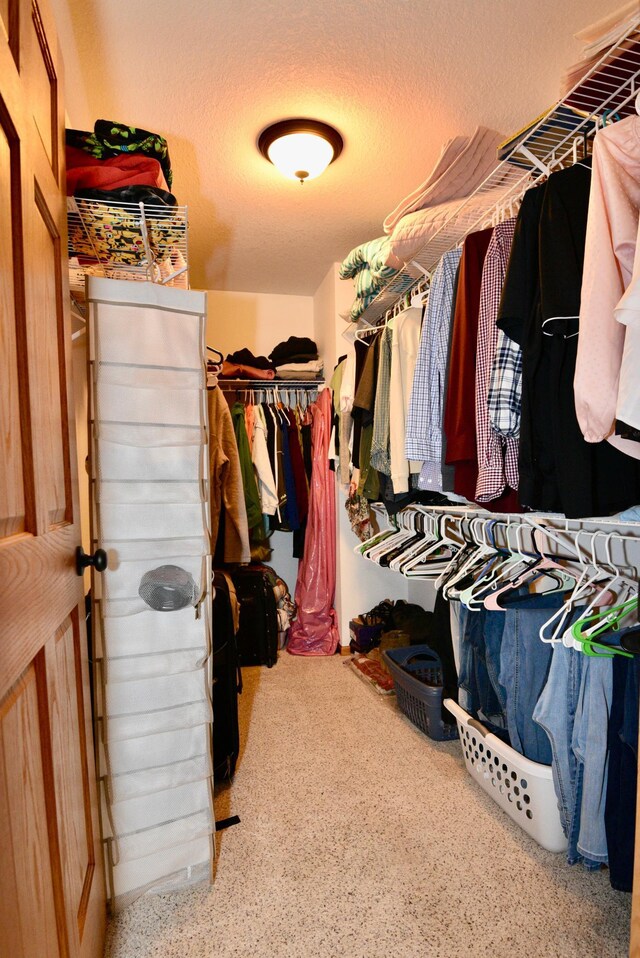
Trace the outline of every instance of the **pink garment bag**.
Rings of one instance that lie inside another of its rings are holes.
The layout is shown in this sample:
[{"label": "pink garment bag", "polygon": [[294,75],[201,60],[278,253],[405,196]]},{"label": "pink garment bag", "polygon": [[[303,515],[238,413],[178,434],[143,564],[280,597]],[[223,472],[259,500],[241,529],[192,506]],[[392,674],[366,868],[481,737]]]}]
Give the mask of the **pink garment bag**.
[{"label": "pink garment bag", "polygon": [[292,654],[312,656],[334,654],[339,643],[339,636],[334,605],[336,578],[335,558],[336,546],[335,475],[329,468],[328,450],[331,428],[332,403],[330,390],[325,388],[311,408],[313,421],[312,438],[312,471],[307,529],[303,557],[299,567],[294,597],[298,608],[297,618],[291,627],[287,649]]}]

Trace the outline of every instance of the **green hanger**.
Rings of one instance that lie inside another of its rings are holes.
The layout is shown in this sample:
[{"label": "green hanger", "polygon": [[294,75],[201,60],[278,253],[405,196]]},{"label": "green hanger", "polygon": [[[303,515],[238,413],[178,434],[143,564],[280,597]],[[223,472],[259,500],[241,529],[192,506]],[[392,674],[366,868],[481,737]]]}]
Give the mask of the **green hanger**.
[{"label": "green hanger", "polygon": [[635,596],[625,602],[576,621],[571,628],[572,637],[584,654],[594,657],[601,655],[608,657],[619,655],[632,658],[632,654],[616,647],[594,641],[596,637],[610,631],[617,631],[622,620],[631,612],[638,609],[638,597]]},{"label": "green hanger", "polygon": [[598,657],[613,658],[616,656],[620,656],[633,659],[634,655],[620,648],[597,642],[590,638],[585,638],[580,640],[582,647],[582,652],[589,657]]}]

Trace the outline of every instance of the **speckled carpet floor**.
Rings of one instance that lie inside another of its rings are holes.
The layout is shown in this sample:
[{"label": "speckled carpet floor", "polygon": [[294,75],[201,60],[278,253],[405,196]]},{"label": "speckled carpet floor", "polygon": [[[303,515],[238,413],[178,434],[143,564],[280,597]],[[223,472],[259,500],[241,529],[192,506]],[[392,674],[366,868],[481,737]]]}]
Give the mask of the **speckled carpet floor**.
[{"label": "speckled carpet floor", "polygon": [[563,856],[545,852],[518,829],[468,777],[458,743],[434,743],[424,737],[398,712],[394,702],[371,691],[339,658],[316,660],[282,655],[275,669],[246,669],[241,719],[244,723],[244,748],[233,785],[217,795],[217,819],[237,813],[242,822],[219,834],[216,883],[171,896],[144,896],[109,925],[106,955],[111,958],[347,958],[612,958],[627,955],[631,897],[611,890],[606,872],[593,874],[566,865]]}]

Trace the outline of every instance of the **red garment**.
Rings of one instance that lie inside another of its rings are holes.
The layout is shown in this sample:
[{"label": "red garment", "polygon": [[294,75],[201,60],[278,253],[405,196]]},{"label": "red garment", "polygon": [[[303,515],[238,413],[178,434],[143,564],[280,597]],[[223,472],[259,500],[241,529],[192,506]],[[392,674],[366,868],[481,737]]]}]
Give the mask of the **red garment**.
[{"label": "red garment", "polygon": [[334,606],[336,575],[336,544],[335,475],[329,468],[328,450],[331,429],[332,411],[331,391],[325,388],[312,406],[313,427],[312,436],[312,451],[313,463],[307,528],[303,558],[299,566],[295,592],[298,615],[290,630],[287,650],[293,655],[333,655],[340,641]]},{"label": "red garment", "polygon": [[224,361],[222,365],[222,371],[219,378],[236,378],[262,380],[270,380],[275,378],[275,371],[272,369],[262,369]]},{"label": "red garment", "polygon": [[291,466],[293,471],[298,517],[301,525],[308,516],[308,489],[298,427],[295,414],[291,409],[284,409],[289,423],[288,434]]},{"label": "red garment", "polygon": [[124,154],[102,160],[92,156],[83,150],[67,145],[66,150],[67,180],[67,195],[72,196],[78,189],[101,189],[105,190],[132,185],[145,185],[168,190],[159,160],[139,154]]},{"label": "red garment", "polygon": [[445,399],[444,428],[446,439],[445,464],[455,466],[454,491],[472,501],[475,497],[478,472],[476,440],[475,391],[477,333],[478,327],[480,294],[483,264],[492,234],[492,228],[470,234],[465,240],[460,265],[459,278],[453,322],[448,387]]}]

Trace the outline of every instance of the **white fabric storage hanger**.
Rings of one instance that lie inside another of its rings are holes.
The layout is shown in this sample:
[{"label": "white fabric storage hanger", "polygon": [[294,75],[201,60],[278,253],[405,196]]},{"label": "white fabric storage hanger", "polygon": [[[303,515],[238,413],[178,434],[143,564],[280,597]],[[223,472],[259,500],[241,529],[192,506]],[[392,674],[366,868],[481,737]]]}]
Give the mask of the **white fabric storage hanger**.
[{"label": "white fabric storage hanger", "polygon": [[92,442],[92,469],[95,521],[94,542],[108,552],[108,567],[94,589],[99,620],[95,627],[102,663],[96,695],[100,718],[100,778],[106,810],[112,900],[118,908],[150,888],[180,888],[195,878],[210,879],[215,825],[212,800],[211,707],[211,581],[205,354],[206,294],[145,283],[93,280],[89,281]]},{"label": "white fabric storage hanger", "polygon": [[[205,779],[212,774],[211,756],[209,745],[210,728],[207,724],[142,737],[110,742],[109,747],[105,752],[105,766],[107,770],[106,785],[112,802],[121,801]],[[140,749],[144,749],[147,765],[143,770],[139,768]],[[168,754],[181,756],[170,763],[165,762]],[[112,773],[112,768],[118,768],[118,773]]]}]

